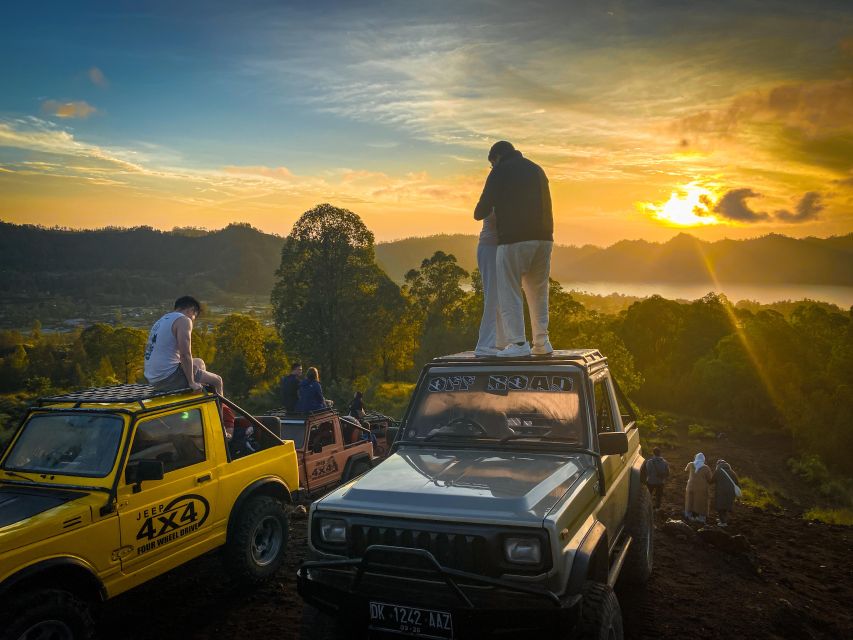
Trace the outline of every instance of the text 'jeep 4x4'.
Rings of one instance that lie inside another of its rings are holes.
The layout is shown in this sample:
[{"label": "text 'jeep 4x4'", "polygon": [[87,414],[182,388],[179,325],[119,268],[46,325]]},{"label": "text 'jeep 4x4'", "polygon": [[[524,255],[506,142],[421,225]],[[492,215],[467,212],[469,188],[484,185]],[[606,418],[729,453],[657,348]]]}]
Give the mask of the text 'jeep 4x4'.
[{"label": "text 'jeep 4x4'", "polygon": [[475,358],[471,352],[438,358],[424,368],[391,455],[374,469],[311,505],[309,540],[312,558],[299,569],[298,588],[306,603],[302,637],[518,638],[531,631],[562,633],[561,637],[622,638],[622,621],[618,602],[612,588],[617,578],[642,584],[652,569],[652,510],[648,492],[642,484],[639,436],[630,408],[611,378],[605,358],[596,350],[575,350],[519,359]]}]

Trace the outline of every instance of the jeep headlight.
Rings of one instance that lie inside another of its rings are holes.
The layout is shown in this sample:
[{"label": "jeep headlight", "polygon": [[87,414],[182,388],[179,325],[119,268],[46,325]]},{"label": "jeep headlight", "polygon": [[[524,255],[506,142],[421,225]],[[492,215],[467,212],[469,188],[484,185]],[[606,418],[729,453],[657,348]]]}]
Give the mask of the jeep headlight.
[{"label": "jeep headlight", "polygon": [[504,554],[507,561],[518,564],[537,565],[541,563],[542,555],[540,539],[534,538],[512,537],[504,539]]},{"label": "jeep headlight", "polygon": [[320,535],[320,539],[324,542],[332,544],[342,544],[346,543],[346,521],[340,519],[326,518],[321,518],[318,523]]}]

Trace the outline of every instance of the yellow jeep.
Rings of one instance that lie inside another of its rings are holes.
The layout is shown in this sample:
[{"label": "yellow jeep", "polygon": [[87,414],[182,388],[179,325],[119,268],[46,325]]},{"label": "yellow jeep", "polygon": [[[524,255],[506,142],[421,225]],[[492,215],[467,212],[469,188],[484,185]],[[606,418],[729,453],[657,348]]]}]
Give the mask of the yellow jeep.
[{"label": "yellow jeep", "polygon": [[[299,474],[293,441],[282,440],[226,398],[205,392],[156,393],[147,385],[119,385],[46,398],[31,408],[0,460],[0,640],[37,637],[77,640],[93,634],[90,604],[115,596],[221,545],[231,576],[253,583],[273,575],[285,558],[288,530],[286,506],[297,498]],[[252,424],[254,447],[236,450],[222,420],[223,410]]]}]

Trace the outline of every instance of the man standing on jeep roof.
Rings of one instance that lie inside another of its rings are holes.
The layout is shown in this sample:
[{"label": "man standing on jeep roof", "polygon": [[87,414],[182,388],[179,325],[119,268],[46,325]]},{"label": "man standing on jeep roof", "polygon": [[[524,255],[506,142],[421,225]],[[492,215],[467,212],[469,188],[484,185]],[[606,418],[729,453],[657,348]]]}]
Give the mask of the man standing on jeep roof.
[{"label": "man standing on jeep roof", "polygon": [[526,158],[507,141],[499,141],[491,147],[488,157],[492,167],[474,214],[475,220],[484,220],[494,209],[498,240],[496,261],[498,304],[508,345],[496,354],[507,357],[531,355],[531,348],[525,337],[522,294],[522,288],[527,299],[531,317],[533,346],[532,353],[539,355],[550,354],[553,350],[548,335],[548,307],[550,264],[553,241],[553,216],[548,180],[542,168]]},{"label": "man standing on jeep roof", "polygon": [[280,384],[283,403],[286,412],[291,413],[295,411],[298,400],[298,391],[300,386],[302,375],[302,364],[297,362],[292,365],[290,374],[282,378]]},{"label": "man standing on jeep roof", "polygon": [[174,310],[160,318],[153,326],[149,334],[144,353],[144,377],[158,391],[169,391],[189,388],[195,391],[201,390],[202,385],[211,385],[218,394],[223,395],[223,382],[220,376],[207,371],[203,359],[192,357],[191,338],[193,323],[200,313],[200,303],[192,296],[182,296],[175,301]]}]

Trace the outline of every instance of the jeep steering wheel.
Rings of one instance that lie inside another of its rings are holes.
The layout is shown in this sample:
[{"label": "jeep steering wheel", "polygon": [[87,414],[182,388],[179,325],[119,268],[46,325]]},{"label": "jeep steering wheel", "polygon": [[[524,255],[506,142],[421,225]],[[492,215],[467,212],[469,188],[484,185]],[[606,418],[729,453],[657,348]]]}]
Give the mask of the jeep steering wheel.
[{"label": "jeep steering wheel", "polygon": [[[472,418],[465,416],[459,416],[448,421],[445,426],[450,427],[457,425],[465,425],[476,428],[478,431],[477,435],[488,435],[488,430],[481,424]],[[473,431],[470,428],[469,431]]]}]

